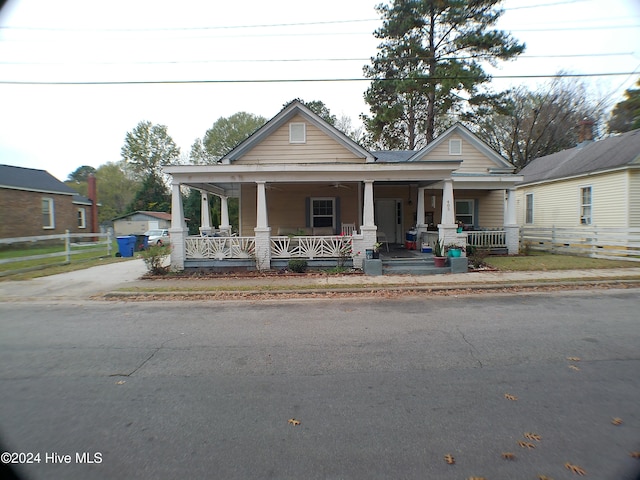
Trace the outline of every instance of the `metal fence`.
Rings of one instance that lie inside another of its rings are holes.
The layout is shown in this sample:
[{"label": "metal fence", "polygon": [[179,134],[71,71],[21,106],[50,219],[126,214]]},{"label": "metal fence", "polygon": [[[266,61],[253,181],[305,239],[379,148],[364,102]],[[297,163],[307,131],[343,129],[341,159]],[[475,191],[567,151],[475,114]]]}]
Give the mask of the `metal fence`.
[{"label": "metal fence", "polygon": [[[111,231],[104,233],[72,233],[67,230],[65,234],[20,237],[0,239],[0,269],[0,276],[8,275],[42,268],[51,265],[71,263],[74,256],[82,255],[83,259],[90,258],[97,258],[112,255],[113,235]],[[55,251],[40,254],[15,256],[11,255],[12,251],[25,252],[35,248],[50,249]],[[28,262],[30,266],[12,269],[5,269],[6,265],[14,264],[20,262]],[[45,262],[45,260],[59,258],[60,262]]]},{"label": "metal fence", "polygon": [[563,253],[607,259],[633,261],[640,261],[640,228],[600,228],[596,226],[588,226],[571,228],[559,227],[520,227],[520,244],[522,249],[545,251],[555,253]]}]

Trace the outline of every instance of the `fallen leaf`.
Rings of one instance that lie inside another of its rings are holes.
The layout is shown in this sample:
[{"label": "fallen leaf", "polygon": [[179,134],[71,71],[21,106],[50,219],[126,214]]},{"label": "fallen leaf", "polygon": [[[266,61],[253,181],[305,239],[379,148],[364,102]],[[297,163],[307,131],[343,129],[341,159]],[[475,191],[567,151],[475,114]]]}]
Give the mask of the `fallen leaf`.
[{"label": "fallen leaf", "polygon": [[448,454],[444,456],[445,462],[450,465],[451,465],[455,464],[455,460],[453,456],[450,454]]},{"label": "fallen leaf", "polygon": [[524,437],[530,440],[540,441],[541,440],[541,436],[537,434],[528,432],[526,432],[525,434],[524,432]]},{"label": "fallen leaf", "polygon": [[538,480],[554,480],[550,477],[548,477],[544,475],[539,475],[538,478]]},{"label": "fallen leaf", "polygon": [[617,426],[622,424],[623,423],[621,418],[616,417],[614,418],[613,418],[611,422],[612,424]]},{"label": "fallen leaf", "polygon": [[586,471],[580,467],[576,465],[571,464],[567,462],[566,464],[565,462],[565,467],[574,473],[578,474],[578,475],[582,476],[586,474]]},{"label": "fallen leaf", "polygon": [[580,368],[574,365],[569,365],[569,368],[574,370],[579,371],[580,369]]},{"label": "fallen leaf", "polygon": [[484,477],[469,477],[468,480],[486,480],[486,478]]},{"label": "fallen leaf", "polygon": [[504,396],[507,399],[513,401],[517,401],[517,396],[512,395],[508,393],[505,393]]},{"label": "fallen leaf", "polygon": [[292,425],[297,426],[301,424],[301,422],[300,421],[295,419],[296,418],[292,418],[288,420],[288,423]]},{"label": "fallen leaf", "polygon": [[567,357],[567,360],[575,362],[577,362],[581,360],[579,357]]},{"label": "fallen leaf", "polygon": [[117,382],[116,381],[116,385],[121,385],[126,383],[126,381],[125,380],[121,380]]},{"label": "fallen leaf", "polygon": [[503,452],[501,455],[503,459],[510,460],[514,460],[516,455],[510,452]]},{"label": "fallen leaf", "polygon": [[529,442],[519,441],[518,440],[518,445],[523,448],[534,449],[536,448],[534,444]]},{"label": "fallen leaf", "polygon": [[633,458],[640,459],[640,451],[633,451],[635,452],[631,452],[630,455]]}]

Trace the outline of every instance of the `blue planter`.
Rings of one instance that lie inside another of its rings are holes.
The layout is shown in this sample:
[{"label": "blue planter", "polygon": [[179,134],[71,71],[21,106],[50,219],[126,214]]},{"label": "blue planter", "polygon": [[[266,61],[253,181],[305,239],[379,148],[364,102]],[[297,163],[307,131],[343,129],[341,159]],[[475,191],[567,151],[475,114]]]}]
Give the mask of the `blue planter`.
[{"label": "blue planter", "polygon": [[448,254],[449,257],[460,257],[461,255],[461,249],[449,249]]}]

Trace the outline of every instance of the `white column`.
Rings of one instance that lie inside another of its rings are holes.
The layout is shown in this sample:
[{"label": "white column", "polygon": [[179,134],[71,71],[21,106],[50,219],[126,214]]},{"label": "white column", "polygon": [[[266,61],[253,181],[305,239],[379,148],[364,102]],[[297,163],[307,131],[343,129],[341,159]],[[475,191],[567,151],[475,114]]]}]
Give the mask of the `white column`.
[{"label": "white column", "polygon": [[268,225],[268,221],[266,195],[265,181],[257,181],[257,205],[256,226],[254,230],[255,234],[255,242],[256,268],[259,270],[266,270],[270,269],[271,246],[270,239],[271,229]]},{"label": "white column", "polygon": [[519,253],[519,227],[517,223],[516,206],[516,196],[514,188],[507,190],[507,195],[505,217],[505,226],[504,224],[506,240],[508,254],[514,255]]},{"label": "white column", "polygon": [[185,243],[186,231],[184,217],[182,197],[180,189],[180,184],[174,183],[172,186],[171,223],[170,233],[171,237],[171,268],[174,270],[184,270],[185,252]]},{"label": "white column", "polygon": [[453,180],[450,178],[444,180],[442,206],[441,215],[442,219],[441,224],[438,225],[439,231],[439,240],[445,244],[445,245],[455,243],[466,247],[466,242],[462,243],[457,234],[457,225],[455,221],[455,203],[453,189]]},{"label": "white column", "polygon": [[224,196],[220,196],[221,204],[221,210],[220,208],[221,216],[221,223],[219,226],[220,231],[229,234],[231,233],[231,228],[229,220],[228,197]]},{"label": "white column", "polygon": [[417,248],[420,249],[421,247],[421,243],[426,241],[427,224],[425,226],[425,210],[424,197],[425,187],[419,187],[418,190],[417,206],[416,227],[418,234],[418,244]]},{"label": "white column", "polygon": [[375,226],[374,219],[374,204],[373,185],[373,181],[364,181],[364,187],[363,225],[367,227]]},{"label": "white column", "polygon": [[212,234],[211,221],[211,211],[209,205],[209,196],[207,192],[201,190],[201,225],[200,230],[201,234]]},{"label": "white column", "polygon": [[268,219],[266,197],[266,182],[262,181],[257,181],[257,221],[256,228],[268,228]]}]

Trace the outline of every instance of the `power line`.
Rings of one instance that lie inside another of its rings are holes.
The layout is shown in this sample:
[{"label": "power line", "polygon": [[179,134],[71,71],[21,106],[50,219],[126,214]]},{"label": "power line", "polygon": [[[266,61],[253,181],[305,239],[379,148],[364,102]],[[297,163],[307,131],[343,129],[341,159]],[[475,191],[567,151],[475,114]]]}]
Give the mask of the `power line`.
[{"label": "power line", "polygon": [[[400,80],[429,81],[460,80],[471,79],[471,77],[456,76],[458,77],[423,77],[419,79],[383,78],[336,78],[314,79],[244,79],[222,80],[167,80],[95,81],[22,81],[0,80],[0,84],[25,85],[136,85],[159,84],[241,84],[256,83],[260,84],[275,83],[307,83],[340,82],[381,81],[396,81]],[[609,72],[605,73],[574,74],[568,73],[545,75],[500,75],[490,76],[490,79],[525,79],[548,78],[570,78],[593,77],[626,76],[633,75],[637,72]]]}]

